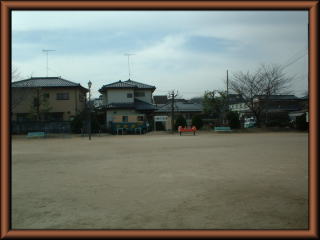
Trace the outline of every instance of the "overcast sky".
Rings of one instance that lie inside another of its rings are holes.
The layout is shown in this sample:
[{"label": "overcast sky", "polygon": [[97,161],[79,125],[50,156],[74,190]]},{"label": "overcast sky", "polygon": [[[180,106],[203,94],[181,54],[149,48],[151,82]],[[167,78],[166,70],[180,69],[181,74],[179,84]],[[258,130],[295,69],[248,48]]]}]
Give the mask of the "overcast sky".
[{"label": "overcast sky", "polygon": [[229,69],[229,76],[238,71],[254,71],[262,64],[280,64],[287,66],[284,71],[290,76],[295,76],[293,87],[294,93],[300,97],[308,88],[308,11],[303,11],[12,11],[12,58],[13,66],[19,70],[23,78],[46,76],[46,56],[42,49],[52,49],[57,50],[49,53],[49,76],[59,76],[87,87],[87,81],[92,80],[93,97],[99,97],[98,90],[102,85],[129,78],[127,53],[135,54],[130,57],[131,80],[157,86],[154,95],[165,95],[171,90],[177,90],[185,98],[200,96],[207,90],[225,90],[226,70]]}]

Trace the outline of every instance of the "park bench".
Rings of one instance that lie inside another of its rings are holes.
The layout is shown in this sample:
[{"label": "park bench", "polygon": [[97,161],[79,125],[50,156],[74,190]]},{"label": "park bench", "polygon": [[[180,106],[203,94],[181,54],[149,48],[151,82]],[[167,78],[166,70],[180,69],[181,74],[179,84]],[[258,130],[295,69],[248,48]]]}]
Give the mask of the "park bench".
[{"label": "park bench", "polygon": [[27,136],[28,138],[39,137],[46,137],[47,134],[44,132],[28,132]]},{"label": "park bench", "polygon": [[186,128],[188,127],[185,128],[181,126],[179,126],[178,129],[178,131],[181,137],[182,132],[193,132],[193,135],[195,135],[196,129],[197,128],[193,126],[192,128]]},{"label": "park bench", "polygon": [[232,131],[230,127],[214,127],[214,131],[217,132],[228,132]]}]

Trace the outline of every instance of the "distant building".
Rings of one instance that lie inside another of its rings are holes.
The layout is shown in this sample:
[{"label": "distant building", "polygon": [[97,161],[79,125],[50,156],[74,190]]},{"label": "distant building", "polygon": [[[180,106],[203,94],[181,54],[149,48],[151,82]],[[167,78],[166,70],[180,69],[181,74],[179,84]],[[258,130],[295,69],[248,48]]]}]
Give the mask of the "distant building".
[{"label": "distant building", "polygon": [[12,113],[12,121],[28,121],[32,120],[41,121],[69,121],[76,115],[84,109],[86,105],[86,94],[89,90],[77,83],[58,77],[31,77],[31,78],[11,83],[12,95],[11,105]]},{"label": "distant building", "polygon": [[130,80],[124,81],[119,81],[104,85],[99,91],[102,95],[103,103],[103,108],[105,111],[107,128],[111,127],[112,123],[117,122],[125,123],[146,122],[152,119],[152,114],[156,108],[152,101],[152,94],[157,87],[134,81]]},{"label": "distant building", "polygon": [[[186,119],[188,125],[191,126],[192,122],[192,117],[195,115],[201,114],[203,113],[203,109],[202,104],[196,103],[191,102],[185,99],[175,99],[174,102],[174,116],[181,115]],[[154,113],[155,116],[167,116],[166,121],[162,123],[163,125],[164,130],[171,130],[171,120],[172,104],[170,99],[167,99],[166,103],[163,103],[165,98],[162,95],[161,98],[158,96],[154,96],[154,102],[157,102],[157,109]]]},{"label": "distant building", "polygon": [[156,95],[158,96],[153,96],[153,103],[157,105],[166,104],[168,101],[168,97],[165,95]]},{"label": "distant building", "polygon": [[100,95],[99,98],[96,98],[92,100],[93,104],[93,105],[95,108],[99,108],[103,107],[103,103],[104,103],[103,99],[103,95]]}]

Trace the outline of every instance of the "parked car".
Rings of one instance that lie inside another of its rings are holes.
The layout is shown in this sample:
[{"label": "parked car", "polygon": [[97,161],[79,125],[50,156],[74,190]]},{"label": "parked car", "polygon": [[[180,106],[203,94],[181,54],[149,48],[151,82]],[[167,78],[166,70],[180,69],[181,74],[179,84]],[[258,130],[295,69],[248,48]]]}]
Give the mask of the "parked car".
[{"label": "parked car", "polygon": [[250,118],[246,118],[244,122],[244,128],[252,128],[256,126],[256,120],[252,117]]}]

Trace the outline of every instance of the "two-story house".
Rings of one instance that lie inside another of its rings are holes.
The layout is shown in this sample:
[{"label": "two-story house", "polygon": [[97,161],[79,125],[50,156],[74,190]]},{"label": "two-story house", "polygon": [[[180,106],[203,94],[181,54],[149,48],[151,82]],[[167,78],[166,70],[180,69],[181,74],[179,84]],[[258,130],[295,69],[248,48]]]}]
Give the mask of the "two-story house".
[{"label": "two-story house", "polygon": [[131,123],[138,122],[144,122],[148,121],[152,119],[151,115],[156,108],[152,101],[152,94],[156,88],[153,86],[130,80],[125,81],[120,80],[103,86],[99,91],[103,97],[103,103],[105,110],[106,118],[106,122],[107,128],[110,128],[113,122]]},{"label": "two-story house", "polygon": [[78,83],[75,83],[59,77],[31,77],[31,78],[19,81],[12,82],[11,87],[12,92],[11,102],[12,120],[14,121],[21,122],[33,120],[34,121],[70,121],[75,115],[84,110],[86,103],[86,93],[89,91]]}]

